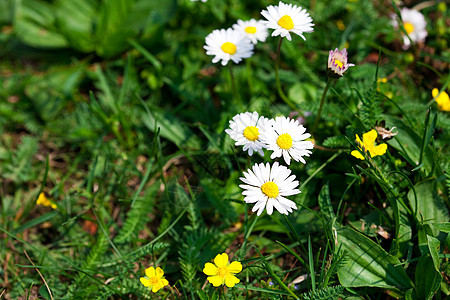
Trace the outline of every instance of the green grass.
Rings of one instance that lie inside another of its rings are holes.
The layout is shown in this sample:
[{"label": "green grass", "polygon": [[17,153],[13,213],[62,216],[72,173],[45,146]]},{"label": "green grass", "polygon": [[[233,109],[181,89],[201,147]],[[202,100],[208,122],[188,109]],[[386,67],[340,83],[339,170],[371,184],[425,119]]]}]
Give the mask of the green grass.
[{"label": "green grass", "polygon": [[[207,2],[139,0],[72,1],[4,0],[0,4],[0,109],[0,298],[11,299],[195,299],[444,299],[449,296],[449,169],[450,112],[440,111],[430,92],[434,88],[448,92],[450,56],[448,50],[449,15],[444,2],[426,2],[421,9],[427,21],[427,41],[402,50],[402,32],[393,28],[389,17],[399,9],[392,1],[286,1],[306,8],[315,22],[314,33],[305,33],[306,41],[295,35],[282,43],[278,76],[283,97],[276,88],[275,57],[279,38],[269,37],[266,42],[255,45],[255,55],[232,67],[213,64],[203,48],[206,36],[215,29],[229,27],[239,19],[261,18],[260,11],[276,1],[211,0]],[[292,162],[289,168],[299,181],[301,194],[289,197],[299,208],[285,217],[275,210],[273,214],[257,216],[243,200],[240,176],[255,163],[273,162],[269,154],[248,156],[224,131],[235,114],[255,111],[267,117],[286,116],[301,117],[309,133],[313,129],[326,83],[328,50],[348,48],[350,62],[355,63],[342,78],[331,83],[313,136],[316,146],[306,164]],[[232,288],[213,288],[202,271],[206,262],[225,252],[244,267],[237,276],[241,282]],[[376,127],[396,128],[386,154],[362,161],[349,154],[358,148],[354,138]],[[170,285],[154,294],[138,281],[148,266],[161,267]],[[41,191],[57,205],[56,209],[35,204]]]}]

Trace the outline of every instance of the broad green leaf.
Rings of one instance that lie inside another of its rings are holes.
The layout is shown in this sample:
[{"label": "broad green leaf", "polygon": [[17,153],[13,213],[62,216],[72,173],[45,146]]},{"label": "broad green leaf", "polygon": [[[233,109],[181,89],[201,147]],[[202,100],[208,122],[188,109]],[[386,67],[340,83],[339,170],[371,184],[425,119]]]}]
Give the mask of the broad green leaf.
[{"label": "broad green leaf", "polygon": [[410,242],[412,237],[412,232],[411,225],[409,220],[408,215],[404,207],[401,204],[399,207],[399,221],[400,223],[399,227],[398,236],[394,238],[389,253],[399,258],[404,256],[407,250],[410,246]]},{"label": "broad green leaf", "polygon": [[312,84],[303,82],[299,83],[297,83],[292,86],[289,90],[288,95],[291,100],[295,103],[297,104],[301,104],[306,102],[310,103],[312,101],[318,101],[316,96],[317,94],[317,87]]},{"label": "broad green leaf", "polygon": [[450,233],[450,222],[445,222],[447,223],[432,223],[433,227],[437,229],[442,232],[446,233]]},{"label": "broad green leaf", "polygon": [[127,39],[134,36],[138,33],[137,31],[125,26],[128,15],[131,11],[134,1],[126,0],[105,0],[101,2],[98,17],[98,24],[96,34],[98,42],[96,50],[97,54],[104,57],[111,57],[124,50],[128,47]]},{"label": "broad green leaf", "polygon": [[13,17],[14,13],[13,15],[14,9],[13,11],[14,5],[14,0],[3,0],[1,1],[0,2],[0,24],[3,23],[9,23],[12,21]]},{"label": "broad green leaf", "polygon": [[440,241],[437,239],[431,236],[427,236],[428,244],[428,249],[430,254],[433,261],[434,266],[437,272],[438,271],[439,273],[440,264],[439,259],[439,255]]},{"label": "broad green leaf", "polygon": [[165,138],[170,141],[171,141],[181,148],[200,149],[201,143],[200,139],[181,121],[167,111],[159,111],[153,108],[149,114],[145,113],[144,112],[142,116],[144,124],[153,132],[156,132],[157,128],[160,127],[160,136]]},{"label": "broad green leaf", "polygon": [[95,50],[95,43],[94,28],[96,17],[98,2],[93,0],[80,0],[74,1],[58,0],[54,3],[56,14],[56,18],[59,29],[69,41],[71,46],[73,48],[83,52],[91,52]]},{"label": "broad green leaf", "polygon": [[[412,188],[408,193],[407,197],[413,210],[413,212],[417,212],[417,218],[421,221],[423,216],[424,224],[428,224],[446,222],[450,219],[449,213],[447,208],[442,198],[438,195],[436,187],[436,180],[427,180],[418,183],[414,187],[417,197],[417,204]],[[433,236],[437,236],[439,232],[437,228],[433,228]]]},{"label": "broad green leaf", "polygon": [[402,266],[395,266],[401,262],[395,257],[389,254],[379,245],[367,237],[352,229],[340,226],[336,228],[337,244],[336,248],[346,252],[343,264],[338,270],[338,278],[342,285],[346,287],[376,287],[404,291],[414,286]]},{"label": "broad green leaf", "polygon": [[[394,148],[398,151],[404,154],[405,156],[412,165],[418,165],[420,160],[420,156],[422,143],[422,138],[408,126],[399,119],[387,115],[383,115],[386,122],[386,126],[390,128],[397,127],[398,134],[391,140],[387,141],[388,145]],[[431,170],[434,163],[434,157],[432,149],[427,145],[424,152],[422,161],[424,165],[423,166],[428,174]]]},{"label": "broad green leaf", "polygon": [[14,29],[18,38],[27,44],[34,47],[51,48],[58,48],[67,47],[69,43],[65,36],[61,34],[56,23],[55,12],[53,6],[47,2],[35,0],[28,0],[26,1],[18,1],[17,3],[14,20]]},{"label": "broad green leaf", "polygon": [[423,299],[425,300],[432,299],[436,291],[439,289],[442,278],[442,276],[439,271],[436,270],[431,256],[429,253],[425,253],[420,259],[417,265],[415,272],[415,276],[416,292],[419,299]]}]

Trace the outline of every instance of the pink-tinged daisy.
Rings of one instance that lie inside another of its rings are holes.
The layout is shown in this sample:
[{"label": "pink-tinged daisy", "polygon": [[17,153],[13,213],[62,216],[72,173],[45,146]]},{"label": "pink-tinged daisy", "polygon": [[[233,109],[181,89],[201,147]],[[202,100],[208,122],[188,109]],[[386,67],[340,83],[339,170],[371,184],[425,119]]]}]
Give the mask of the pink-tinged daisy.
[{"label": "pink-tinged daisy", "polygon": [[280,1],[278,6],[268,6],[267,10],[263,10],[261,13],[268,21],[263,21],[269,29],[275,29],[271,36],[276,36],[281,35],[281,37],[285,37],[291,42],[291,37],[290,33],[294,33],[306,40],[302,33],[309,33],[314,31],[313,26],[312,19],[306,9],[302,9],[302,7],[290,4],[286,4]]},{"label": "pink-tinged daisy", "polygon": [[268,162],[265,166],[263,163],[254,165],[252,169],[248,169],[247,172],[243,172],[244,177],[239,178],[246,184],[238,185],[243,189],[244,201],[247,203],[255,203],[252,209],[253,212],[257,211],[258,217],[266,207],[267,214],[271,215],[274,208],[281,213],[286,215],[296,209],[297,209],[296,203],[284,197],[301,193],[299,189],[297,189],[299,183],[296,179],[295,175],[291,175],[291,170],[284,166],[279,165],[276,161],[271,167]]},{"label": "pink-tinged daisy", "polygon": [[328,68],[333,72],[329,72],[333,75],[339,75],[336,77],[340,78],[348,68],[355,65],[351,63],[348,63],[348,56],[346,48],[340,51],[339,51],[337,47],[334,51],[330,50],[328,60]]}]

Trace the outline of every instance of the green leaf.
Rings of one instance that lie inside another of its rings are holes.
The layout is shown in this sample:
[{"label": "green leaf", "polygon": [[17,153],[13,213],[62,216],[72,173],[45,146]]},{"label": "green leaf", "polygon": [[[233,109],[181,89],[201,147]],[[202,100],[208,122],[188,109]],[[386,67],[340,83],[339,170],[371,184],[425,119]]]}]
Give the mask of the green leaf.
[{"label": "green leaf", "polygon": [[196,149],[200,149],[201,141],[182,121],[178,119],[167,111],[159,111],[153,108],[150,113],[143,115],[143,122],[152,132],[156,132],[157,128],[160,127],[160,136],[165,138],[174,143],[179,147],[185,148]]},{"label": "green leaf", "polygon": [[319,194],[318,200],[321,211],[326,217],[328,220],[336,218],[335,214],[334,213],[333,208],[331,204],[331,201],[329,189],[329,185],[327,182],[322,188]]},{"label": "green leaf", "polygon": [[67,47],[69,44],[68,40],[59,32],[56,20],[54,8],[47,2],[35,0],[29,0],[25,1],[17,1],[16,11],[14,19],[14,29],[18,38],[27,44],[34,47],[53,48],[58,48]]},{"label": "green leaf", "polygon": [[297,83],[292,86],[289,90],[288,95],[291,100],[296,104],[309,103],[316,101],[318,101],[317,98],[317,87],[312,84],[303,82],[301,83]]},{"label": "green leaf", "polygon": [[440,264],[439,259],[439,255],[440,241],[437,239],[433,237],[428,235],[427,238],[428,242],[428,246],[429,252],[433,261],[434,266],[437,272],[438,271],[439,273]]},{"label": "green leaf", "polygon": [[[402,153],[409,163],[415,166],[420,163],[420,157],[422,142],[422,138],[408,126],[399,119],[387,115],[383,115],[386,122],[386,127],[391,128],[394,126],[396,127],[399,133],[392,139],[386,142],[401,153]],[[423,153],[423,157],[422,161],[424,165],[423,166],[428,174],[431,171],[434,163],[434,157],[432,149],[427,145]]]},{"label": "green leaf", "polygon": [[377,287],[404,291],[413,286],[413,285],[402,266],[394,266],[401,262],[397,258],[389,254],[380,246],[365,236],[350,228],[340,227],[336,227],[337,245],[336,249],[344,250],[346,255],[343,264],[338,270],[338,278],[342,285],[346,287]]},{"label": "green leaf", "polygon": [[428,252],[420,258],[415,271],[416,292],[419,299],[423,299],[425,300],[432,299],[435,292],[439,289],[442,278],[442,276],[439,271],[436,270],[431,256]]},{"label": "green leaf", "polygon": [[[436,180],[427,180],[418,183],[414,187],[417,197],[417,203],[412,189],[408,192],[407,196],[414,213],[415,211],[419,220],[423,217],[424,224],[430,224],[435,223],[448,222],[449,218],[450,218],[448,210],[442,198],[438,195],[436,187]],[[434,228],[433,233],[434,236],[437,236],[439,232],[437,228]]]},{"label": "green leaf", "polygon": [[432,223],[433,227],[441,231],[442,232],[446,233],[450,233],[450,222],[447,222],[443,223]]},{"label": "green leaf", "polygon": [[69,41],[73,48],[83,52],[91,52],[95,50],[95,44],[94,27],[96,19],[95,20],[98,8],[98,2],[93,0],[80,0],[74,1],[58,0],[54,3],[56,14],[56,19],[59,29]]}]

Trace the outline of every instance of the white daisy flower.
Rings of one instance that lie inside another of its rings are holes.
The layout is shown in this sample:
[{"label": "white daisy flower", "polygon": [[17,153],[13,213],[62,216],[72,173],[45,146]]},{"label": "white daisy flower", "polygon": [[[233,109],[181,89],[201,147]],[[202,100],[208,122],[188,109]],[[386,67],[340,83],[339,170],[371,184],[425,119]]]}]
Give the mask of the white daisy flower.
[{"label": "white daisy flower", "polygon": [[309,33],[314,31],[313,26],[312,19],[307,12],[306,9],[302,9],[302,7],[290,4],[286,4],[280,1],[278,6],[268,6],[267,10],[263,10],[261,13],[268,21],[263,21],[268,28],[275,29],[271,36],[276,36],[281,35],[281,37],[286,37],[290,42],[291,40],[290,32],[294,33],[306,40],[302,33],[306,32]]},{"label": "white daisy flower", "polygon": [[261,118],[256,111],[252,113],[248,112],[239,114],[233,117],[232,121],[229,121],[231,129],[226,129],[225,131],[232,139],[236,141],[235,145],[238,146],[244,145],[243,150],[246,151],[248,150],[249,155],[252,156],[254,152],[258,152],[262,157],[264,154],[262,149],[266,146],[260,139],[261,132],[265,130],[266,127],[271,125],[273,121],[261,116]]},{"label": "white daisy flower", "polygon": [[307,129],[296,120],[284,117],[276,117],[273,126],[267,127],[265,131],[261,134],[261,139],[266,145],[267,150],[271,150],[273,152],[270,158],[273,159],[282,156],[286,164],[290,165],[291,158],[298,162],[307,163],[302,156],[309,156],[312,152],[309,150],[314,148],[313,142],[304,140],[312,136],[308,133],[305,133]]},{"label": "white daisy flower", "polygon": [[[420,42],[424,42],[427,36],[426,25],[426,21],[424,16],[418,11],[413,9],[409,9],[405,7],[401,9],[400,13],[403,25],[408,35],[414,43]],[[403,49],[408,49],[410,46],[410,40],[406,35],[402,34],[403,36]],[[397,30],[399,27],[398,23],[396,19],[396,15],[392,15],[392,23]]]},{"label": "white daisy flower", "polygon": [[250,40],[248,39],[242,34],[230,28],[226,30],[225,29],[215,30],[211,33],[205,38],[206,46],[205,44],[204,49],[208,50],[206,52],[207,55],[213,55],[215,56],[212,61],[214,63],[218,63],[221,59],[221,63],[224,67],[230,59],[235,63],[239,63],[243,58],[247,58],[252,56],[254,47]]},{"label": "white daisy flower", "polygon": [[355,65],[351,63],[348,63],[348,56],[346,48],[340,51],[339,51],[337,47],[334,51],[330,50],[328,60],[328,69],[329,69],[339,76],[336,77],[341,77],[348,68]]},{"label": "white daisy flower", "polygon": [[250,39],[252,43],[256,45],[259,41],[264,43],[268,35],[267,27],[264,25],[263,21],[258,21],[254,19],[252,19],[247,21],[238,20],[237,23],[232,26],[234,30],[240,32]]},{"label": "white daisy flower", "polygon": [[244,201],[247,203],[256,203],[252,209],[253,212],[257,211],[258,217],[266,207],[267,214],[271,215],[274,208],[281,213],[286,215],[292,212],[292,209],[297,209],[296,203],[284,197],[301,193],[298,187],[299,183],[296,179],[295,175],[291,175],[291,170],[284,166],[279,165],[276,161],[271,167],[269,163],[263,164],[255,164],[252,168],[243,173],[244,177],[239,178],[246,184],[238,185],[243,189]]}]

